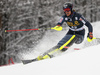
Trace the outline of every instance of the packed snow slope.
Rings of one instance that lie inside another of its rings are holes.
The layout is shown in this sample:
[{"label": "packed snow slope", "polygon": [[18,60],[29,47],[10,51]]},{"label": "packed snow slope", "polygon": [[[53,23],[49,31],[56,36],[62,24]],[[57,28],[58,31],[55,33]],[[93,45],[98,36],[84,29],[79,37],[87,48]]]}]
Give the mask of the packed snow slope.
[{"label": "packed snow slope", "polygon": [[100,75],[100,45],[96,45],[98,46],[93,46],[85,48],[86,49],[79,50],[75,52],[73,52],[69,54],[65,54],[51,59],[47,59],[40,61],[34,62],[26,65],[20,64],[13,65],[11,66],[1,67],[0,70],[0,74],[3,75]]}]

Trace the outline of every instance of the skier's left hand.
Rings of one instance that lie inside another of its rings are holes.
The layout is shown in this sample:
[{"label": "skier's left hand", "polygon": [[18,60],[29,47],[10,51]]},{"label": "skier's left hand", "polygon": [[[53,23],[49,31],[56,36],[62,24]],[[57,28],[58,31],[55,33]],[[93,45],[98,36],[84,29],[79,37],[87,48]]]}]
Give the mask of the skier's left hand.
[{"label": "skier's left hand", "polygon": [[91,31],[89,34],[88,32],[88,35],[89,39],[93,39],[93,35]]},{"label": "skier's left hand", "polygon": [[60,31],[62,30],[62,26],[58,25],[57,26],[50,28],[58,31]]}]

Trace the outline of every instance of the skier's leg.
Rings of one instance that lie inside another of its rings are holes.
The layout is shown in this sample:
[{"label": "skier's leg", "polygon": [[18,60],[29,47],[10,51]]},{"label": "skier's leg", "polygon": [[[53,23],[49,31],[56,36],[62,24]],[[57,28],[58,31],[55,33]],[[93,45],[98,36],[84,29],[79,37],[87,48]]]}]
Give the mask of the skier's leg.
[{"label": "skier's leg", "polygon": [[[63,45],[69,40],[70,40],[70,38],[74,35],[75,35],[74,31],[73,31],[69,29],[69,30],[65,36],[63,37],[65,38],[63,38],[59,41],[57,45],[61,47]],[[71,40],[68,45],[65,46],[70,47],[74,42],[76,38],[75,38]],[[60,51],[65,51],[69,48],[64,48]]]},{"label": "skier's leg", "polygon": [[66,34],[64,38],[62,38],[62,41],[61,39],[57,45],[61,47],[60,48],[63,46],[64,46],[61,50],[62,51],[66,51],[67,49],[68,48],[64,48],[65,46],[69,47],[72,45],[73,45],[73,44],[76,40],[76,36],[75,35],[71,35],[67,34],[67,36]]},{"label": "skier's leg", "polygon": [[[56,52],[61,49],[61,51],[64,51],[67,50],[67,48],[62,48],[62,47],[64,44],[69,43],[67,45],[70,46],[74,41],[73,39],[70,41],[71,38],[73,35],[69,35],[69,34],[73,34],[73,32],[70,30],[68,32],[65,36],[57,45],[52,48],[51,49],[47,50],[47,52],[45,52],[43,55],[45,60],[45,58],[52,58],[53,56],[52,55]],[[69,42],[68,41],[69,40]],[[68,35],[67,34],[68,34]]]},{"label": "skier's leg", "polygon": [[46,51],[48,52],[46,52],[41,56],[38,57],[38,60],[47,59],[48,58],[52,58],[54,56],[52,55],[59,51],[66,51],[68,49],[63,47],[66,47],[64,46],[70,47],[76,40],[76,35],[74,35],[74,32],[70,30],[68,32],[64,37],[65,38],[61,38],[63,39],[59,41],[57,45],[52,48],[48,50]]},{"label": "skier's leg", "polygon": [[75,44],[79,44],[83,42],[84,38],[84,36],[80,35],[76,34],[78,35],[76,35],[77,39],[75,42]]},{"label": "skier's leg", "polygon": [[75,43],[78,44],[79,44],[83,42],[85,33],[85,30],[81,30],[83,31],[76,32],[77,41],[76,39]]},{"label": "skier's leg", "polygon": [[[46,50],[48,51],[44,53],[43,56],[47,54],[50,55],[50,54],[47,53],[49,53],[55,50],[55,49],[59,49],[61,47],[57,45],[51,48],[52,49]],[[49,56],[51,57],[53,56]]]},{"label": "skier's leg", "polygon": [[57,45],[52,48],[43,54],[43,59],[50,58],[52,58],[55,53],[59,53],[59,51],[64,51],[68,49],[63,47],[67,46],[68,46],[68,47],[72,45],[76,40],[76,35],[68,35],[70,34],[66,35],[64,36],[66,37],[62,38],[63,39],[59,41]]},{"label": "skier's leg", "polygon": [[74,35],[65,35],[65,36],[61,41],[60,40],[58,44],[46,52],[41,56],[40,56],[36,59],[41,60],[54,57],[54,54],[56,54],[60,51],[64,51],[68,49],[64,48],[66,46],[71,46],[76,40],[76,36]]},{"label": "skier's leg", "polygon": [[37,57],[37,60],[41,60],[54,57],[54,55],[53,57],[54,53],[58,51],[60,46],[57,45],[48,50],[43,54]]}]

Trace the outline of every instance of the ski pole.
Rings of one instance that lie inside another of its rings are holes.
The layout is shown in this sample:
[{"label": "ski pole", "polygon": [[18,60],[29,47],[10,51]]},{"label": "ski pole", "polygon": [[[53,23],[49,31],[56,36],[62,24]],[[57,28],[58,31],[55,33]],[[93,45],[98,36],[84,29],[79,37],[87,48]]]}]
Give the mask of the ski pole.
[{"label": "ski pole", "polygon": [[37,29],[28,29],[16,30],[5,30],[5,32],[9,32],[20,31],[26,31],[37,30],[41,30],[39,28]]},{"label": "ski pole", "polygon": [[[20,31],[27,31],[38,30],[42,30],[39,28],[35,28],[37,29],[27,29],[15,30],[5,30],[5,32],[9,32]],[[45,28],[48,29],[53,29],[51,28]]]},{"label": "ski pole", "polygon": [[94,38],[96,39],[100,39],[100,38]]},{"label": "ski pole", "polygon": [[[37,30],[41,30],[41,28],[37,28],[35,29],[27,29],[15,30],[5,30],[5,32],[9,32],[20,31],[28,31]],[[59,31],[61,31],[62,27],[60,27],[60,30],[55,28],[56,27],[52,27],[48,28],[43,28],[47,30],[52,29]]]},{"label": "ski pole", "polygon": [[94,41],[92,40],[96,39],[100,39],[100,38],[93,37],[93,39],[89,39],[89,36],[87,39],[88,42]]}]

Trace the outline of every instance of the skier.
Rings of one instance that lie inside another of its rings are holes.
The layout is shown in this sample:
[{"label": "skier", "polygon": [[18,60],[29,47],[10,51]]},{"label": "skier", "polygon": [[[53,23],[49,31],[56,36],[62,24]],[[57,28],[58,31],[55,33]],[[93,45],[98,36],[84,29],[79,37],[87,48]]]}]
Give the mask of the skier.
[{"label": "skier", "polygon": [[[84,39],[85,31],[84,26],[87,26],[88,28],[88,39],[92,40],[93,38],[93,28],[91,24],[80,14],[74,11],[73,8],[73,4],[69,2],[65,3],[63,6],[64,14],[59,21],[56,26],[51,29],[54,29],[58,31],[62,30],[62,25],[65,21],[69,27],[69,30],[65,36],[60,40],[56,46],[49,50],[49,52],[52,51],[54,49],[60,49],[61,51],[65,51],[69,48],[65,48],[65,46],[69,47],[74,43],[78,44],[82,43]],[[50,58],[52,57],[50,53],[49,53],[45,56],[47,57],[51,57]],[[46,54],[45,52],[44,56]]]},{"label": "skier", "polygon": [[54,53],[60,50],[62,52],[66,51],[68,48],[65,48],[66,46],[69,47],[74,43],[78,44],[82,43],[84,39],[85,31],[84,26],[87,26],[88,28],[88,37],[87,35],[88,39],[92,40],[93,38],[93,28],[91,24],[80,14],[74,11],[73,8],[73,4],[68,2],[63,5],[64,14],[59,21],[56,26],[51,29],[54,29],[58,31],[61,31],[62,29],[62,25],[65,21],[69,27],[69,31],[67,33],[58,43],[58,44],[46,52],[41,56],[38,57],[34,60],[42,60],[48,58],[52,58]]},{"label": "skier", "polygon": [[[65,51],[69,48],[65,48],[65,46],[69,47],[74,43],[78,44],[82,43],[84,39],[85,31],[84,26],[87,26],[88,28],[88,39],[92,40],[93,38],[93,28],[91,24],[80,14],[74,11],[73,8],[73,4],[69,2],[65,3],[63,6],[64,14],[59,21],[56,26],[51,29],[54,29],[58,31],[62,30],[62,25],[65,21],[69,27],[69,30],[65,36],[60,40],[56,46],[49,50],[49,51],[47,54],[47,52],[43,55],[45,56],[44,59],[49,57],[50,58],[51,58],[53,53],[52,50],[56,49],[55,50],[56,52],[59,48],[61,51]],[[49,53],[50,52],[51,50],[51,53]]]},{"label": "skier", "polygon": [[[63,7],[63,8],[65,15],[62,16],[60,20],[57,24],[58,25],[53,28],[56,30],[62,30],[62,27],[61,27],[64,22],[66,22],[69,27],[69,31],[68,32],[65,36],[58,44],[58,46],[62,46],[66,41],[67,38],[71,36],[67,36],[70,35],[76,35],[77,39],[76,37],[77,40],[74,39],[75,43],[78,44],[82,43],[83,39],[84,39],[85,31],[84,26],[86,25],[88,28],[88,35],[89,39],[92,39],[93,37],[93,33],[92,35],[93,30],[92,26],[82,15],[78,13],[73,10],[73,4],[71,3],[65,3]],[[62,52],[64,50],[63,48]]]}]

